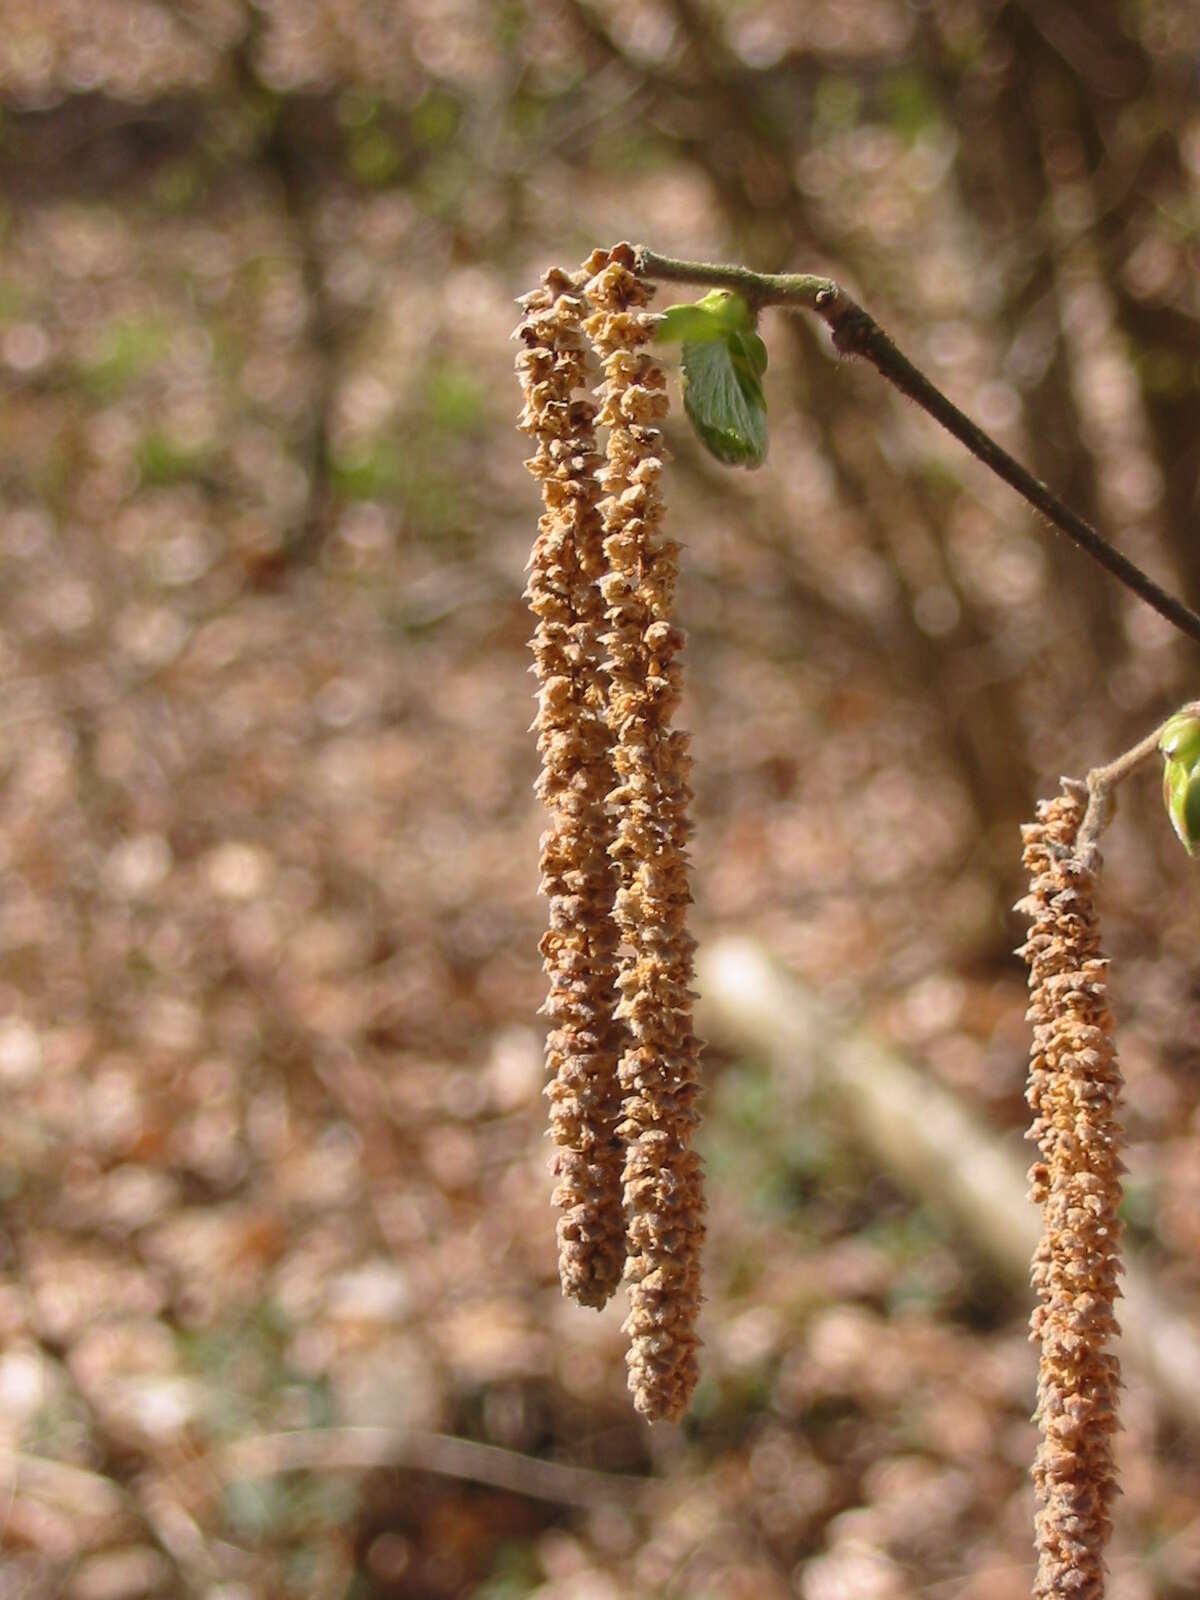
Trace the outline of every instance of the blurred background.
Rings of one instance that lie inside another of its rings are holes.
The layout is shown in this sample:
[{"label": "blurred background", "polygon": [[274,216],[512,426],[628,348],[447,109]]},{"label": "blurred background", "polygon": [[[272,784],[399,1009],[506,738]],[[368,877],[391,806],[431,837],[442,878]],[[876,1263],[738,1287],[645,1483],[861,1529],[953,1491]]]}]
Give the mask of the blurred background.
[{"label": "blurred background", "polygon": [[[919,1199],[853,1136],[836,1088],[722,1037],[705,1057],[710,1220],[703,1380],[686,1425],[647,1429],[625,1395],[620,1301],[596,1316],[560,1299],[543,1133],[536,807],[523,567],[539,510],[512,372],[514,296],[620,238],[673,254],[836,275],[954,399],[1169,588],[1199,605],[1200,15],[1186,0],[686,0],[609,4],[572,0],[4,0],[0,8],[0,1194],[0,1595],[115,1600],[147,1596],[776,1600],[1015,1600],[1029,1592],[1035,1354],[1025,1340],[1031,1296],[952,1215]],[[694,929],[704,948],[736,932],[905,1057],[1021,1165],[1026,1061],[1018,825],[1059,779],[1112,758],[1198,689],[1196,649],[1089,564],[867,367],[838,361],[812,321],[768,312],[771,459],[754,475],[720,469],[671,418],[670,530],[686,545],[680,596],[695,763]],[[1198,885],[1164,818],[1154,772],[1130,784],[1107,842],[1104,900],[1127,1092],[1129,1241],[1184,1319],[1200,1308]],[[1200,1584],[1197,1422],[1130,1372],[1111,1595],[1176,1600]]]}]

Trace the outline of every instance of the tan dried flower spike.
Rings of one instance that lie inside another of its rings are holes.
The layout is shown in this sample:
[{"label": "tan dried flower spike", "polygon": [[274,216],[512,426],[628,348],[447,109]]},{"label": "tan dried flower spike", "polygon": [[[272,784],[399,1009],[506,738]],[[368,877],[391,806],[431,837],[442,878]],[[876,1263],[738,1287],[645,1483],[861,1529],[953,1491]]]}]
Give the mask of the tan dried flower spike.
[{"label": "tan dried flower spike", "polygon": [[550,818],[541,840],[541,888],[549,900],[549,928],[540,944],[550,989],[544,1008],[552,1021],[546,1044],[557,1187],[559,1263],[563,1291],[584,1305],[601,1307],[619,1286],[627,1246],[621,1200],[620,1089],[616,1069],[624,1032],[614,1018],[617,934],[612,915],[615,876],[608,854],[612,836],[605,800],[612,781],[601,641],[605,614],[598,582],[604,567],[593,403],[578,393],[587,377],[580,283],[554,268],[522,303],[526,312],[515,334],[523,344],[516,362],[526,402],[519,426],[534,438],[537,450],[526,466],[541,485],[545,508],[532,553],[527,597],[538,621],[532,644],[539,687],[538,744],[543,764],[537,787]]},{"label": "tan dried flower spike", "polygon": [[1114,1315],[1119,1264],[1120,1129],[1115,1115],[1122,1085],[1113,1044],[1095,893],[1098,856],[1081,859],[1074,848],[1087,803],[1086,785],[1064,779],[1062,795],[1038,805],[1037,821],[1023,829],[1025,863],[1031,875],[1031,893],[1016,907],[1033,919],[1022,953],[1029,966],[1033,1047],[1028,1097],[1041,1158],[1031,1169],[1031,1196],[1042,1205],[1044,1229],[1033,1267],[1033,1282],[1041,1301],[1032,1318],[1032,1335],[1041,1344],[1037,1415],[1042,1435],[1033,1473],[1040,1504],[1036,1520],[1038,1563],[1034,1600],[1101,1600],[1104,1584],[1104,1550],[1111,1528],[1111,1505],[1117,1489],[1112,1449],[1119,1377],[1118,1359],[1106,1347],[1119,1330]]},{"label": "tan dried flower spike", "polygon": [[700,1301],[700,1249],[704,1233],[701,1163],[690,1144],[697,1116],[699,1042],[693,1031],[691,980],[694,943],[687,933],[689,802],[687,736],[670,726],[680,695],[681,632],[670,621],[680,546],[661,535],[664,504],[659,484],[665,453],[657,424],[667,412],[665,373],[644,349],[655,323],[645,309],[654,290],[635,275],[632,248],[621,245],[591,257],[586,294],[596,310],[585,324],[605,367],[598,422],[609,429],[602,505],[608,573],[600,580],[608,615],[609,720],[617,782],[608,799],[616,815],[616,835],[610,851],[621,872],[613,913],[623,949],[617,980],[621,998],[617,1010],[631,1037],[618,1067],[624,1096],[624,1194],[631,1310],[624,1327],[630,1336],[629,1381],[636,1407],[652,1420],[679,1418],[698,1378],[696,1322]]}]

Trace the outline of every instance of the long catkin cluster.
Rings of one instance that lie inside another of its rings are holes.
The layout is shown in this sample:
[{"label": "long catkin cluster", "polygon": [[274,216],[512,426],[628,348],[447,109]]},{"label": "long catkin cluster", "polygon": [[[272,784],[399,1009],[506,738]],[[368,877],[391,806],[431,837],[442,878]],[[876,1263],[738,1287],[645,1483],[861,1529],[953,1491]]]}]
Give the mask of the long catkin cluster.
[{"label": "long catkin cluster", "polygon": [[624,1195],[629,1251],[626,1274],[630,1289],[629,1384],[639,1411],[673,1420],[683,1413],[696,1382],[703,1206],[701,1164],[690,1143],[697,1117],[699,1043],[692,1028],[693,941],[687,933],[689,761],[687,736],[670,725],[680,694],[679,652],[684,637],[671,621],[680,547],[661,533],[663,446],[657,423],[667,413],[666,375],[645,349],[654,324],[644,310],[652,292],[617,249],[607,261],[593,259],[587,293],[596,310],[586,325],[605,369],[599,420],[608,430],[602,510],[608,571],[601,584],[608,615],[609,724],[618,783],[609,797],[617,822],[611,853],[621,872],[613,913],[622,943],[617,1013],[631,1035],[618,1069],[623,1093]]},{"label": "long catkin cluster", "polygon": [[627,1250],[621,1204],[620,1089],[616,1071],[622,1033],[613,1012],[617,937],[612,915],[614,884],[608,853],[612,838],[606,798],[612,783],[601,639],[605,614],[598,584],[604,563],[593,402],[577,394],[588,378],[581,289],[568,275],[554,269],[525,301],[517,364],[526,397],[520,425],[537,443],[527,469],[540,481],[545,507],[529,564],[527,598],[538,620],[532,645],[539,688],[536,727],[542,766],[537,788],[549,817],[541,842],[541,888],[549,902],[549,927],[540,945],[550,989],[544,1007],[551,1024],[546,1043],[556,1188],[560,1276],[564,1291],[584,1305],[602,1307],[620,1284]]},{"label": "long catkin cluster", "polygon": [[[581,275],[552,271],[525,304],[518,364],[527,399],[521,423],[538,444],[529,468],[541,482],[545,507],[531,561],[529,599],[539,621],[533,644],[540,687],[537,726],[544,767],[538,786],[551,818],[542,842],[543,889],[550,899],[550,930],[541,944],[550,983],[548,1055],[563,1288],[584,1304],[603,1304],[623,1270],[630,1287],[630,1384],[636,1407],[653,1420],[681,1417],[695,1384],[703,1211],[701,1164],[690,1143],[697,1116],[699,1042],[692,1029],[692,941],[686,931],[689,768],[686,737],[670,725],[679,698],[681,633],[671,622],[679,546],[663,536],[661,419],[668,409],[664,374],[645,349],[655,320],[645,311],[653,290],[635,275],[629,246],[594,252]],[[588,368],[584,334],[603,365],[599,411],[578,393]],[[597,454],[595,423],[608,430],[605,456]]]},{"label": "long catkin cluster", "polygon": [[1020,952],[1028,963],[1033,1041],[1028,1100],[1035,1117],[1030,1132],[1042,1154],[1031,1170],[1031,1197],[1043,1207],[1043,1233],[1031,1273],[1040,1301],[1032,1320],[1032,1335],[1041,1345],[1037,1415],[1042,1435],[1033,1473],[1040,1506],[1036,1519],[1037,1569],[1034,1600],[1100,1600],[1104,1587],[1104,1551],[1111,1529],[1111,1505],[1117,1490],[1112,1443],[1117,1424],[1118,1359],[1106,1347],[1118,1331],[1113,1308],[1119,1289],[1120,1128],[1116,1116],[1122,1084],[1114,1048],[1095,895],[1095,864],[1075,854],[1075,841],[1086,809],[1087,789],[1080,783],[1064,779],[1062,795],[1038,805],[1037,821],[1023,829],[1024,860],[1031,877],[1030,893],[1016,908],[1032,917],[1028,939]]}]

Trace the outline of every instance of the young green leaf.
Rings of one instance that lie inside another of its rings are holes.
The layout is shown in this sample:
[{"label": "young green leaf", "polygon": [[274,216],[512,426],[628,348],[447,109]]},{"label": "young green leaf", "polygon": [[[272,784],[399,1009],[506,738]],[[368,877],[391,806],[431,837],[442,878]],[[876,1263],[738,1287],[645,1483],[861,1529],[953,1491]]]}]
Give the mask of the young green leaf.
[{"label": "young green leaf", "polygon": [[660,342],[690,341],[699,342],[723,339],[731,334],[754,332],[755,320],[748,304],[741,296],[730,290],[712,290],[695,303],[681,303],[667,307],[661,316],[654,337]]},{"label": "young green leaf", "polygon": [[717,459],[727,464],[757,467],[765,460],[768,446],[766,403],[761,381],[767,365],[766,346],[755,330],[754,316],[745,300],[730,291],[714,290],[695,303],[668,307],[655,333],[659,342],[682,340],[682,387],[686,411],[700,439]]}]

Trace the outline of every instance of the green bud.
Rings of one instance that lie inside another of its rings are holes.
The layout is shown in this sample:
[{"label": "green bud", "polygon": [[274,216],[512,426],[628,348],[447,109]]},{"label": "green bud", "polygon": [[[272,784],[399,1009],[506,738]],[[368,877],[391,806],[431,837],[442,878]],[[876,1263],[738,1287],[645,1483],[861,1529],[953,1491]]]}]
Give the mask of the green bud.
[{"label": "green bud", "polygon": [[1159,747],[1165,756],[1181,763],[1190,771],[1200,760],[1200,717],[1189,711],[1181,711],[1172,716],[1164,725],[1159,741]]},{"label": "green bud", "polygon": [[1200,766],[1190,769],[1181,762],[1172,759],[1167,761],[1164,773],[1164,801],[1174,829],[1190,855],[1195,855],[1200,845]]}]

